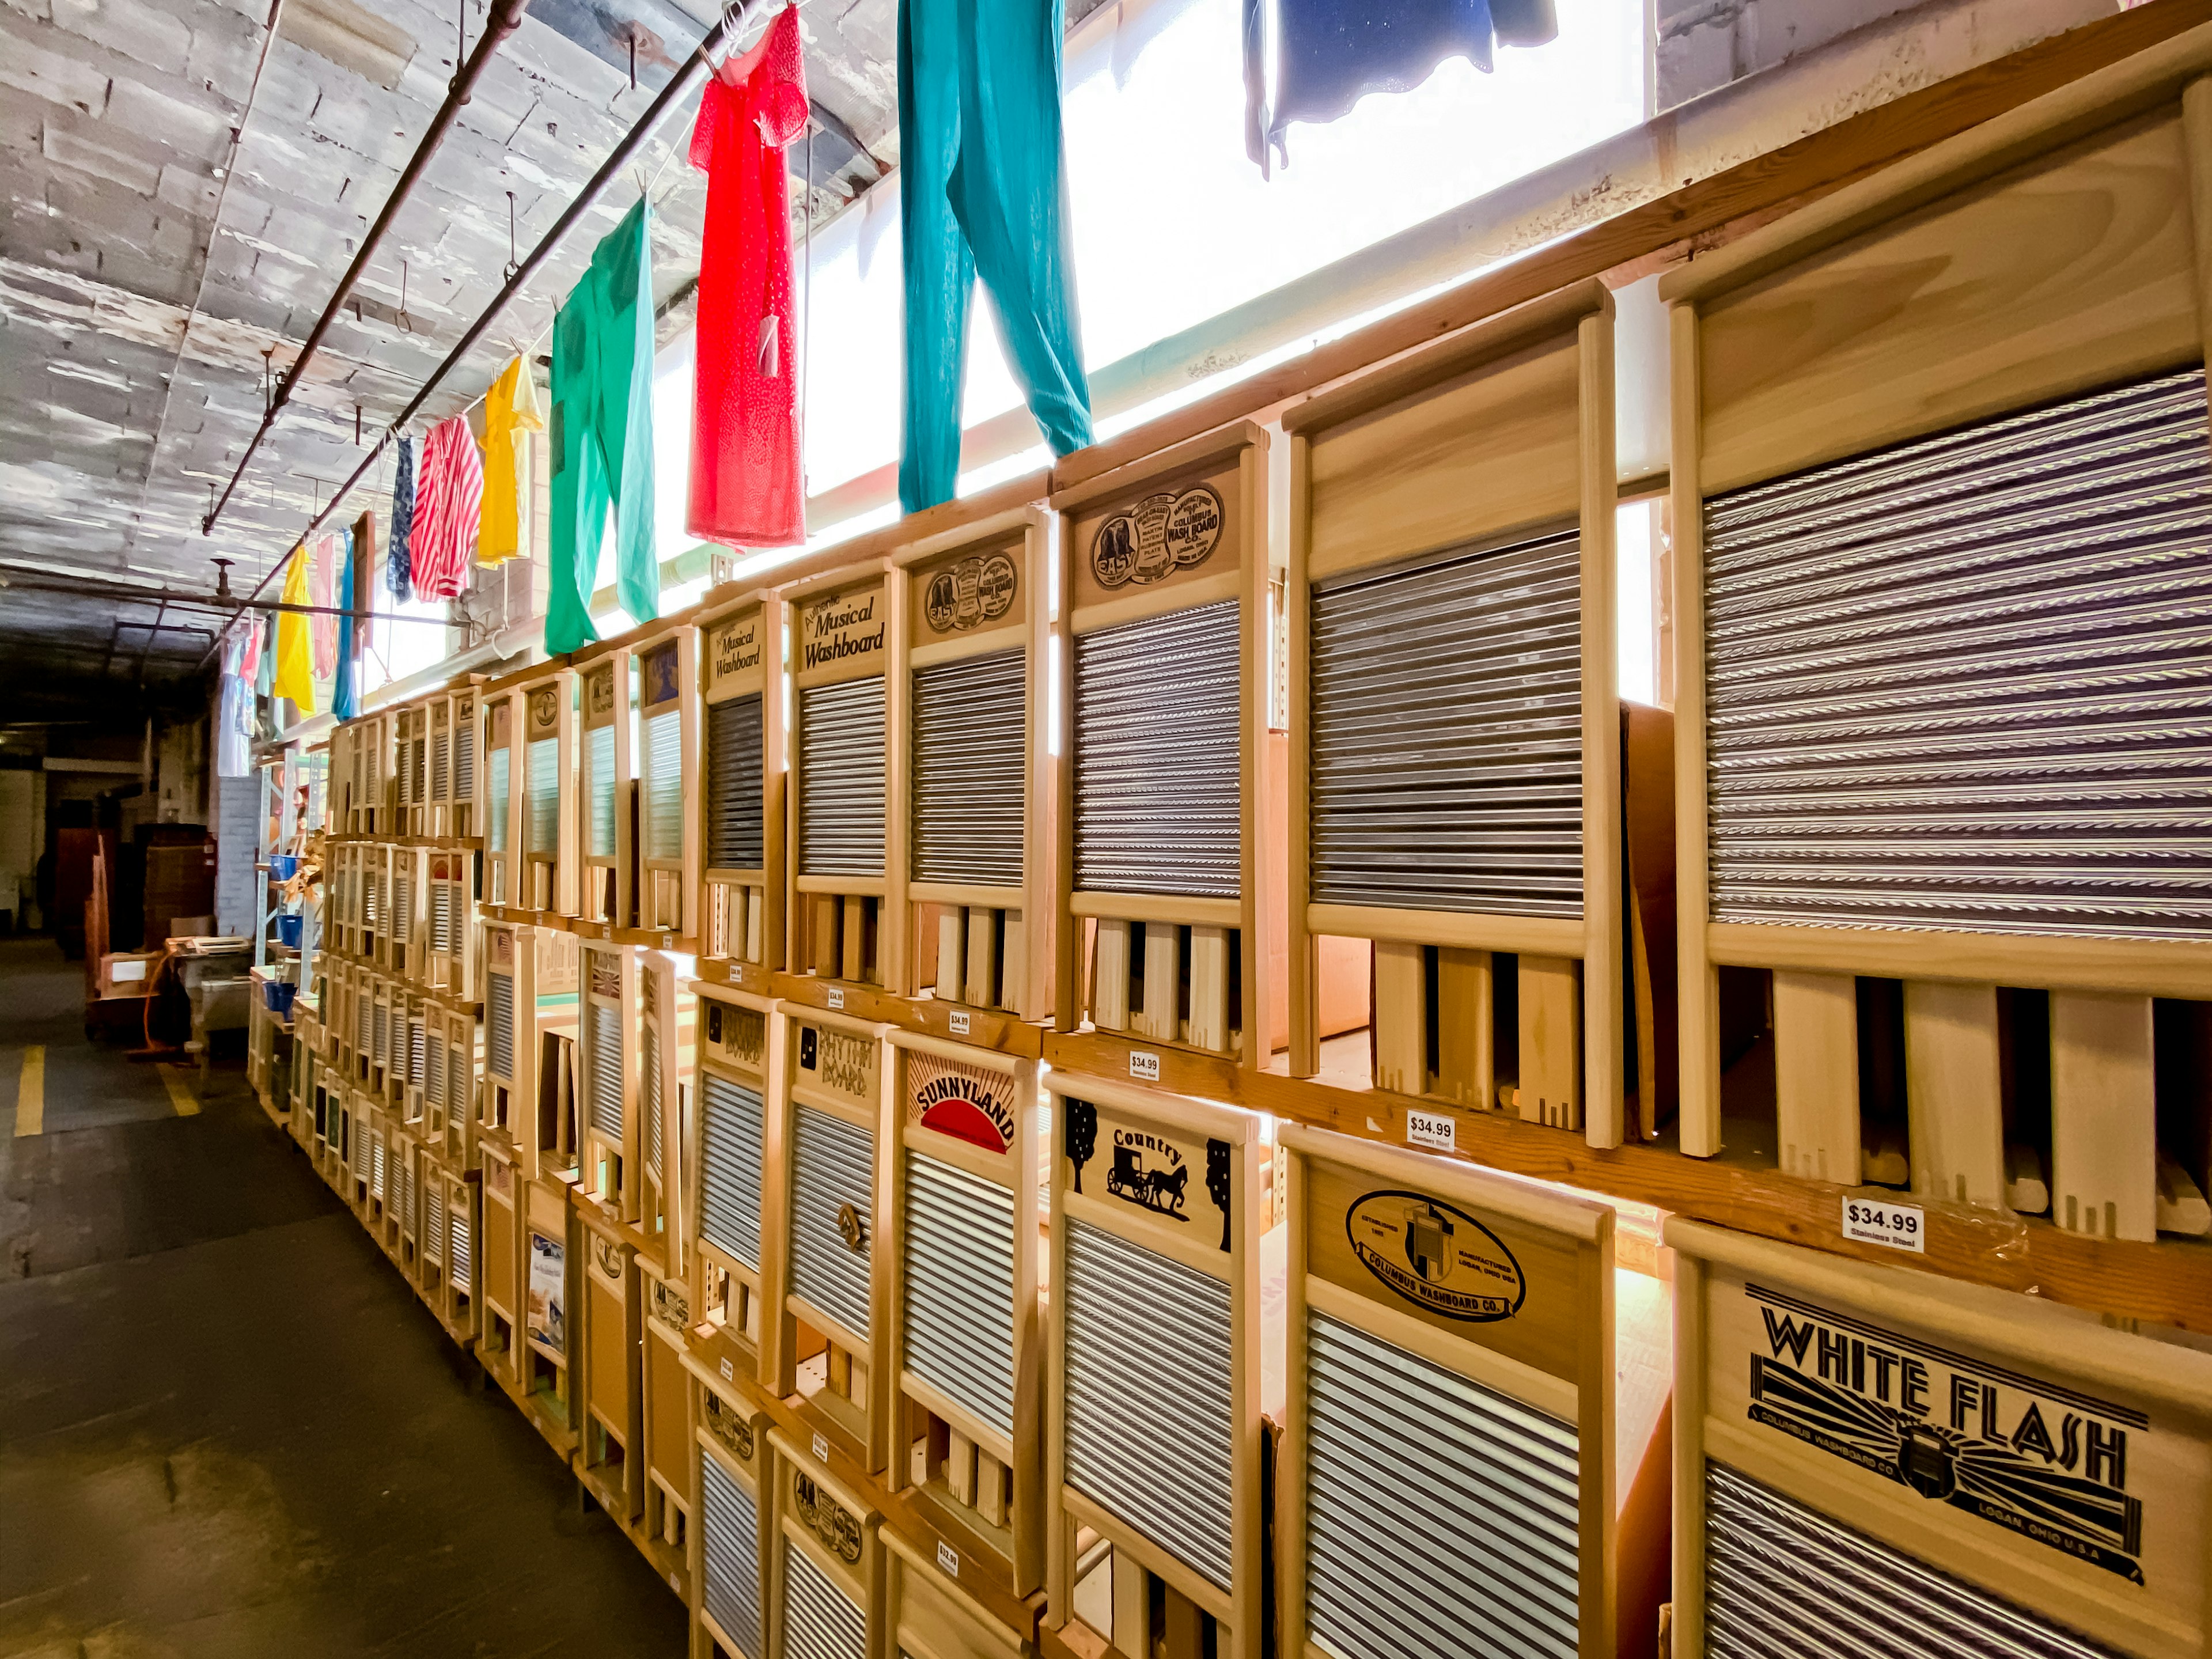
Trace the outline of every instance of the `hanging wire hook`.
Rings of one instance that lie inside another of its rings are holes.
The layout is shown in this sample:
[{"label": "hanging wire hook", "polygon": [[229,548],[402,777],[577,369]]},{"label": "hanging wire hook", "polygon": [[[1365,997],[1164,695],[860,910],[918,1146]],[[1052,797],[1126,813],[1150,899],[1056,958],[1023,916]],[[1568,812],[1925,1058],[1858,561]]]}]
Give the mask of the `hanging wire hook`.
[{"label": "hanging wire hook", "polygon": [[510,257],[504,268],[503,279],[510,283],[520,268],[517,260],[516,234],[516,201],[514,191],[507,190],[506,194],[509,207]]}]

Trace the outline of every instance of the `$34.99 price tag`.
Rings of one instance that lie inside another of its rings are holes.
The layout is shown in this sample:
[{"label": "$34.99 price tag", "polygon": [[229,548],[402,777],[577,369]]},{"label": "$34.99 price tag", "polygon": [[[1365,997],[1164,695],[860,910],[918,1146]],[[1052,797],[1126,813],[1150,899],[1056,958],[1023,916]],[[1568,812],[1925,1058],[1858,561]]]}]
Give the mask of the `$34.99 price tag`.
[{"label": "$34.99 price tag", "polygon": [[1129,1075],[1135,1079],[1156,1083],[1160,1078],[1160,1057],[1157,1053],[1143,1051],[1131,1050],[1129,1054]]},{"label": "$34.99 price tag", "polygon": [[1409,1109],[1406,1116],[1407,1141],[1410,1145],[1443,1151],[1455,1151],[1455,1119],[1447,1115],[1425,1113]]},{"label": "$34.99 price tag", "polygon": [[1917,1253],[1924,1253],[1924,1211],[1919,1207],[1847,1194],[1842,1199],[1842,1231],[1847,1239]]},{"label": "$34.99 price tag", "polygon": [[830,988],[827,991],[826,996],[827,1006],[832,1010],[842,1010],[845,1006],[845,994],[842,988]]}]

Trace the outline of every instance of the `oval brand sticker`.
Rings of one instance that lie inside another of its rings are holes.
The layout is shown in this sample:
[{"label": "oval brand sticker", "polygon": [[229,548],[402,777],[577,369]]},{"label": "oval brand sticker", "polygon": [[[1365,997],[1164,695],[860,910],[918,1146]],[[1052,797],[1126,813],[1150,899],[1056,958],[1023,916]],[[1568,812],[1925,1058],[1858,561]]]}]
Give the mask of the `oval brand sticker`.
[{"label": "oval brand sticker", "polygon": [[1369,1193],[1353,1202],[1346,1217],[1347,1238],[1357,1257],[1377,1279],[1405,1298],[1443,1316],[1470,1322],[1492,1322],[1514,1316],[1522,1305],[1527,1288],[1519,1264],[1504,1243],[1478,1220],[1451,1206],[1411,1190],[1393,1189]]}]

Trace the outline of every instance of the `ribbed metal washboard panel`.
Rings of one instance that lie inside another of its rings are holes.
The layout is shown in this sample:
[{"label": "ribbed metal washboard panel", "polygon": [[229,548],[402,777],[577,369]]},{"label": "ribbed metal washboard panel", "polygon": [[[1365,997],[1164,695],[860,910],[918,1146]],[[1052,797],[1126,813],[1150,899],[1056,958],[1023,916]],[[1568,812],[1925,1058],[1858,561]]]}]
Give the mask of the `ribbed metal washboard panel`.
[{"label": "ribbed metal washboard panel", "polygon": [[801,871],[802,874],[882,876],[884,866],[884,683],[880,676],[804,690],[799,694]]},{"label": "ribbed metal washboard panel", "polygon": [[658,975],[647,971],[641,976],[641,1020],[640,1050],[641,1098],[647,1170],[659,1180],[664,1173],[663,1079],[658,1016]]},{"label": "ribbed metal washboard panel", "polygon": [[708,867],[724,870],[756,870],[764,867],[763,739],[762,699],[756,694],[708,706],[706,716],[708,844],[705,850]]},{"label": "ribbed metal washboard panel", "polygon": [[465,1202],[452,1207],[449,1212],[449,1234],[448,1274],[450,1282],[458,1289],[466,1291],[471,1290],[473,1268],[471,1218],[468,1205]]},{"label": "ribbed metal washboard panel", "polygon": [[589,856],[612,857],[616,849],[616,823],[615,732],[611,725],[592,728],[586,734],[586,764],[588,836],[586,850]]},{"label": "ribbed metal washboard panel", "polygon": [[533,739],[528,745],[526,767],[527,787],[526,849],[531,852],[551,854],[558,852],[559,790],[557,736]]},{"label": "ribbed metal washboard panel", "polygon": [[491,750],[487,822],[484,827],[487,851],[503,854],[508,850],[508,816],[511,797],[511,748],[502,747]]},{"label": "ribbed metal washboard panel", "polygon": [[495,970],[486,970],[486,1006],[487,1071],[506,1081],[515,1077],[515,1012],[513,980],[509,975]]},{"label": "ribbed metal washboard panel", "polygon": [[875,1239],[865,1235],[860,1250],[849,1249],[839,1226],[840,1207],[850,1203],[872,1236],[873,1223],[873,1134],[827,1111],[799,1103],[794,1104],[790,1262],[793,1291],[813,1306],[842,1323],[853,1334],[864,1340],[871,1336],[869,1267]]},{"label": "ribbed metal washboard panel", "polygon": [[475,717],[472,714],[458,719],[453,738],[452,795],[455,803],[472,800],[475,786],[474,770],[476,742]]},{"label": "ribbed metal washboard panel", "polygon": [[1573,1659],[1578,1650],[1578,1461],[1577,1430],[1317,1310],[1309,1314],[1308,1600],[1314,1634],[1341,1659],[1392,1659],[1416,1653],[1443,1659]]},{"label": "ribbed metal washboard panel", "polygon": [[618,1008],[586,998],[586,1012],[590,1036],[588,1061],[590,1121],[594,1129],[608,1139],[619,1143],[624,1133],[624,1109],[623,1079],[623,1028]]},{"label": "ribbed metal washboard panel", "polygon": [[425,1220],[422,1234],[422,1249],[426,1258],[442,1261],[447,1240],[447,1211],[442,1184],[434,1178],[424,1183]]},{"label": "ribbed metal washboard panel", "polygon": [[702,1149],[701,1236],[705,1242],[757,1272],[760,1267],[763,1104],[759,1092],[703,1069],[700,1075]]},{"label": "ribbed metal washboard panel", "polygon": [[446,1043],[440,1038],[436,1040],[426,1040],[423,1048],[422,1082],[427,1100],[443,1105],[446,1102],[445,1065]]},{"label": "ribbed metal washboard panel", "polygon": [[1238,602],[1228,601],[1081,635],[1074,647],[1074,884],[1084,890],[1234,898],[1241,893]]},{"label": "ribbed metal washboard panel", "polygon": [[1867,1659],[2119,1659],[2115,1650],[2086,1641],[2026,1611],[1867,1537],[1710,1459],[1705,1465],[1706,1651],[1715,1659],[1801,1659],[1807,1655],[1848,1654]]},{"label": "ribbed metal washboard panel", "polygon": [[1311,769],[1312,893],[1315,902],[1389,908],[1576,918],[1583,912],[1580,541],[1571,532],[1502,548],[1449,555],[1413,568],[1356,576],[1318,586],[1311,600]]},{"label": "ribbed metal washboard panel", "polygon": [[863,1611],[799,1547],[787,1538],[783,1546],[785,1593],[783,1640],[785,1659],[868,1659]]},{"label": "ribbed metal washboard panel", "polygon": [[713,1455],[700,1457],[702,1534],[703,1596],[705,1609],[723,1634],[738,1647],[743,1659],[763,1659],[758,1559],[758,1516],[753,1495],[728,1474]]},{"label": "ribbed metal washboard panel", "polygon": [[906,1154],[905,1274],[905,1364],[916,1376],[1010,1437],[1013,1431],[1014,1195],[1006,1188],[918,1152]]},{"label": "ribbed metal washboard panel", "polygon": [[915,670],[913,676],[913,879],[1017,888],[1022,884],[1024,837],[1025,651],[1015,648]]},{"label": "ribbed metal washboard panel", "polygon": [[642,721],[642,744],[646,770],[644,857],[657,860],[672,860],[682,858],[683,757],[680,709],[672,707]]},{"label": "ribbed metal washboard panel", "polygon": [[431,799],[434,801],[449,801],[452,797],[450,734],[446,729],[440,729],[433,734],[431,740]]},{"label": "ribbed metal washboard panel", "polygon": [[1231,1298],[1228,1284],[1073,1218],[1066,1223],[1066,1475],[1071,1485],[1225,1591],[1230,1587],[1231,1508]]},{"label": "ribbed metal washboard panel", "polygon": [[431,932],[430,945],[433,951],[441,954],[450,954],[454,948],[454,915],[459,899],[455,884],[449,881],[434,881],[430,890]]},{"label": "ribbed metal washboard panel", "polygon": [[1717,921],[2142,937],[2201,938],[2212,929],[2212,495],[2203,374],[2194,368],[1975,425],[1714,498],[1705,510],[1711,914]]}]

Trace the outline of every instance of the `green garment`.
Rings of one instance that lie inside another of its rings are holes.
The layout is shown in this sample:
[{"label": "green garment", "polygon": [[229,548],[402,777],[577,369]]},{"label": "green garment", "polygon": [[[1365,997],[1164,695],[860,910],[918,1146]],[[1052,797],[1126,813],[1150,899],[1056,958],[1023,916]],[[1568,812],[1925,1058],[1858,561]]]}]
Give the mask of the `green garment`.
[{"label": "green garment", "polygon": [[1062,173],[1060,91],[1062,7],[1060,0],[900,0],[898,40],[906,383],[900,497],[908,513],[951,499],[957,477],[968,309],[976,276],[988,286],[1002,344],[1030,410],[1055,454],[1065,455],[1092,441],[1088,387],[1080,353]]},{"label": "green garment", "polygon": [[563,654],[598,638],[588,612],[605,515],[611,501],[616,514],[617,589],[623,609],[640,622],[657,617],[659,589],[654,528],[652,399],[654,334],[647,203],[642,196],[616,228],[597,246],[590,266],[557,313],[552,350],[550,590],[544,645],[549,654]]}]

